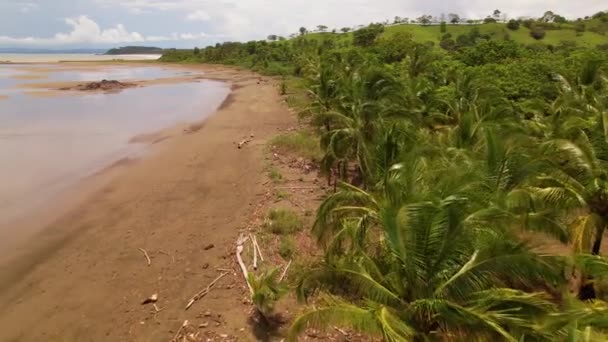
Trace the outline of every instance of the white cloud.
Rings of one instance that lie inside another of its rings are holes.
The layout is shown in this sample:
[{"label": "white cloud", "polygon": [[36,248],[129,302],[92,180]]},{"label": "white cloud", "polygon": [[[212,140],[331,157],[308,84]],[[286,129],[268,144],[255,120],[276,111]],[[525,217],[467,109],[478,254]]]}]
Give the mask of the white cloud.
[{"label": "white cloud", "polygon": [[606,0],[584,0],[576,2],[559,0],[455,0],[448,2],[441,0],[427,0],[423,2],[414,0],[238,0],[94,0],[108,6],[120,6],[131,11],[135,9],[142,11],[172,11],[180,14],[189,20],[206,20],[214,33],[227,35],[228,39],[242,40],[263,38],[270,34],[286,35],[297,31],[300,26],[312,28],[321,23],[334,29],[390,19],[396,16],[415,18],[423,14],[459,13],[462,17],[483,18],[497,8],[511,17],[528,15],[539,16],[546,10],[551,10],[570,18],[592,14],[607,7]]},{"label": "white cloud", "polygon": [[37,3],[31,2],[23,2],[25,3],[21,3],[19,8],[19,12],[24,13],[28,13],[39,9],[39,5]]},{"label": "white cloud", "polygon": [[170,36],[144,36],[137,32],[129,32],[121,23],[112,28],[102,29],[96,22],[85,15],[80,16],[72,18],[66,18],[65,23],[71,27],[71,31],[67,33],[57,33],[51,38],[45,38],[27,37],[19,38],[4,36],[0,36],[0,44],[64,45],[84,43],[105,44],[131,43],[163,41],[194,40],[205,38],[207,35],[203,33],[196,34],[188,33],[174,33]]},{"label": "white cloud", "polygon": [[190,21],[207,21],[211,19],[211,16],[206,12],[202,10],[197,10],[187,15],[186,19]]}]

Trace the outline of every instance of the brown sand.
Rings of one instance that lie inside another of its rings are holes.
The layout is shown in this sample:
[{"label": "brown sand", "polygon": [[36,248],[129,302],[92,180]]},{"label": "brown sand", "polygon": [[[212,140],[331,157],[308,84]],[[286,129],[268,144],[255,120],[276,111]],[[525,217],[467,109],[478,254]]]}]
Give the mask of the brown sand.
[{"label": "brown sand", "polygon": [[[109,180],[92,195],[69,210],[32,241],[24,253],[12,255],[18,259],[0,264],[0,341],[169,341],[186,319],[196,325],[206,323],[217,334],[228,334],[246,341],[253,339],[247,322],[250,306],[242,303],[248,296],[240,273],[232,273],[221,280],[213,291],[187,311],[183,309],[190,297],[203,288],[219,274],[216,268],[234,268],[234,244],[240,228],[244,227],[258,194],[263,193],[263,150],[265,141],[280,129],[293,124],[294,118],[283,105],[276,89],[270,82],[258,82],[255,74],[217,67],[201,67],[211,79],[227,81],[237,85],[228,103],[204,123],[167,131],[170,136],[158,143],[150,156],[138,161],[126,161],[103,173]],[[160,313],[153,315],[151,305],[141,305],[141,300],[158,292]],[[255,139],[241,150],[234,143],[252,135]],[[145,249],[152,259],[149,267],[139,247]]]}]

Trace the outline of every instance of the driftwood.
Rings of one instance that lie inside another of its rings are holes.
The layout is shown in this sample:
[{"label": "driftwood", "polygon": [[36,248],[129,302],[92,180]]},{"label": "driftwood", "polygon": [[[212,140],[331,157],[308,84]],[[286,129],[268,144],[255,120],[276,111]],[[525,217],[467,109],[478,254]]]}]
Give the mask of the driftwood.
[{"label": "driftwood", "polygon": [[141,304],[144,305],[150,303],[156,303],[158,300],[158,294],[154,294],[144,300]]},{"label": "driftwood", "polygon": [[210,291],[216,284],[218,281],[228,274],[230,273],[228,272],[224,272],[210,283],[207,287],[195,294],[189,301],[185,308],[185,310],[187,310],[191,307],[194,302],[202,298],[207,295]]},{"label": "driftwood", "polygon": [[261,252],[261,250],[257,241],[257,238],[254,234],[253,236],[253,240],[254,246],[257,251],[257,253],[259,256],[261,261],[263,262],[264,260],[263,256]]},{"label": "driftwood", "polygon": [[247,285],[251,294],[253,294],[253,289],[250,284],[248,278],[248,272],[241,255],[243,251],[243,244],[249,239],[242,234],[238,238],[237,242],[236,255],[237,261],[241,269]]},{"label": "driftwood", "polygon": [[284,269],[279,279],[279,281],[283,281],[284,277],[285,277],[290,266],[292,262],[292,260],[290,260]]},{"label": "driftwood", "polygon": [[147,265],[150,266],[151,264],[151,260],[146,250],[142,248],[139,248],[139,252],[140,250],[144,255],[147,261]]},{"label": "driftwood", "polygon": [[238,143],[238,149],[241,149],[243,146],[252,141],[252,139],[246,139],[242,140],[242,141]]},{"label": "driftwood", "polygon": [[251,241],[253,253],[253,266],[254,270],[257,270],[257,261],[258,255],[257,250],[255,244],[254,238],[252,234],[249,234],[249,238]]}]

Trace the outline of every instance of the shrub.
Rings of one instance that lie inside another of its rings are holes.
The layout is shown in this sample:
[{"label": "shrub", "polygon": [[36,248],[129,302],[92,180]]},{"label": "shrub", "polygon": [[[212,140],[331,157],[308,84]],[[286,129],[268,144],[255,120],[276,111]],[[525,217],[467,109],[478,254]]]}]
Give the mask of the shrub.
[{"label": "shrub", "polygon": [[282,175],[279,170],[273,167],[271,167],[268,171],[268,175],[271,180],[276,183],[280,182],[282,179],[283,178]]},{"label": "shrub", "polygon": [[507,28],[514,31],[519,29],[520,25],[519,21],[512,19],[507,23]]},{"label": "shrub", "polygon": [[545,37],[546,33],[542,28],[534,27],[530,32],[530,36],[536,40],[541,40]]},{"label": "shrub", "polygon": [[269,211],[267,219],[264,224],[265,228],[269,230],[274,234],[282,235],[289,234],[296,232],[302,229],[303,224],[301,220],[296,213],[291,210],[287,209],[278,209],[274,208]]},{"label": "shrub", "polygon": [[281,238],[278,250],[279,250],[279,254],[283,259],[288,260],[292,259],[293,255],[295,254],[296,248],[295,240],[293,238],[286,236],[285,236]]},{"label": "shrub", "polygon": [[482,21],[486,24],[491,23],[495,23],[497,22],[496,19],[489,17],[487,17]]}]

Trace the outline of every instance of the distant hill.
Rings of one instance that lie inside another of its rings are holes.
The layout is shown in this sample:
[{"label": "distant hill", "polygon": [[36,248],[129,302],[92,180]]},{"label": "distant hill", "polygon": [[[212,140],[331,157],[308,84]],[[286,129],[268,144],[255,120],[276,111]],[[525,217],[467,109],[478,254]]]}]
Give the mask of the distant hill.
[{"label": "distant hill", "polygon": [[107,51],[104,55],[118,55],[139,54],[162,54],[164,49],[157,47],[135,46],[126,46],[124,47],[114,48]]},{"label": "distant hill", "polygon": [[[606,33],[608,24],[597,19],[581,21],[586,30],[582,32],[577,32],[576,27],[576,23],[571,22],[558,25],[553,25],[553,27],[545,30],[546,34],[544,38],[540,40],[535,40],[530,34],[530,29],[522,25],[516,30],[508,30],[506,23],[468,24],[448,24],[446,33],[449,33],[455,38],[459,35],[468,33],[472,28],[478,28],[481,34],[488,34],[494,39],[503,40],[506,36],[516,42],[524,44],[542,43],[546,44],[557,45],[570,42],[582,47],[594,47],[599,45],[608,44],[608,36]],[[431,41],[436,43],[440,42],[441,38],[445,33],[441,33],[439,25],[401,24],[386,25],[383,35],[388,36],[400,32],[407,32],[412,34],[414,40],[420,42]],[[352,38],[352,32],[346,33],[326,33],[311,33],[306,35],[307,39],[313,39],[324,40],[324,37],[330,36],[337,36],[338,40],[350,41]]]}]

